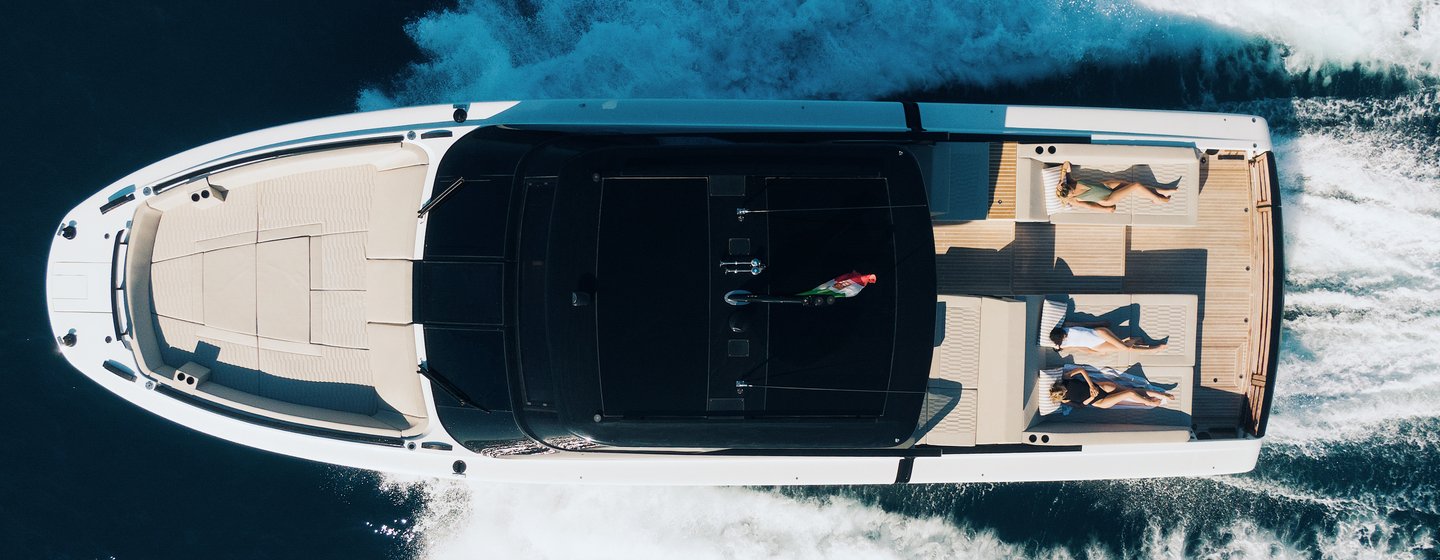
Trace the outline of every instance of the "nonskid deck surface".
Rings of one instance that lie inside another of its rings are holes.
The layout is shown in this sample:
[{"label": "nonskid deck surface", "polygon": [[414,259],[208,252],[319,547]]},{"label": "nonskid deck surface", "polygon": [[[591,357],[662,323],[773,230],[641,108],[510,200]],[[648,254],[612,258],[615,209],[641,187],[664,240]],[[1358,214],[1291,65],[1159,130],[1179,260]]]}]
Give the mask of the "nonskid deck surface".
[{"label": "nonskid deck surface", "polygon": [[[140,210],[154,220],[152,255],[130,265],[150,268],[150,306],[143,319],[153,321],[154,337],[140,342],[156,345],[163,366],[201,374],[194,384],[181,375],[178,386],[201,396],[286,415],[288,420],[316,420],[386,432],[411,430],[424,420],[424,404],[413,368],[415,353],[410,307],[410,286],[416,215],[427,167],[424,155],[395,144],[338,150],[248,165],[175,187]],[[135,243],[145,243],[146,230],[137,224]]]},{"label": "nonskid deck surface", "polygon": [[[935,223],[938,289],[941,294],[1012,296],[1046,294],[1192,294],[1198,297],[1198,336],[1191,411],[1193,424],[1200,430],[1233,430],[1240,415],[1252,365],[1247,360],[1252,344],[1253,293],[1257,290],[1257,273],[1251,269],[1256,254],[1251,209],[1255,203],[1248,161],[1220,157],[1207,157],[1200,182],[1198,221],[1193,227],[1131,226],[1018,222],[1005,219],[1015,215],[995,201],[1015,198],[1014,166],[1002,165],[1007,158],[991,158],[992,204],[988,220]],[[991,154],[1013,152],[995,143]]]}]

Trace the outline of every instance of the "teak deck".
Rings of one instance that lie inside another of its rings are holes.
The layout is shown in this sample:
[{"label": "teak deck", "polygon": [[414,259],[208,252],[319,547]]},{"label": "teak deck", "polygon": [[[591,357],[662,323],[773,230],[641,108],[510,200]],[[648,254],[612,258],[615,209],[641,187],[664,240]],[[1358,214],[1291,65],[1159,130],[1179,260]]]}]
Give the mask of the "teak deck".
[{"label": "teak deck", "polygon": [[[1254,349],[1266,347],[1268,303],[1254,294],[1263,294],[1269,266],[1268,223],[1268,187],[1255,181],[1252,167],[1267,165],[1263,158],[1248,162],[1242,153],[1207,154],[1201,165],[1199,222],[1193,227],[1052,224],[1014,221],[1015,143],[994,144],[991,150],[992,197],[987,221],[936,223],[934,229],[937,257],[938,291],[943,294],[996,295],[1107,293],[1196,294],[1199,298],[1198,364],[1193,405],[1193,420],[1198,432],[1232,433],[1240,423],[1251,384],[1264,385],[1264,359]],[[1247,405],[1258,410],[1259,401]]]}]

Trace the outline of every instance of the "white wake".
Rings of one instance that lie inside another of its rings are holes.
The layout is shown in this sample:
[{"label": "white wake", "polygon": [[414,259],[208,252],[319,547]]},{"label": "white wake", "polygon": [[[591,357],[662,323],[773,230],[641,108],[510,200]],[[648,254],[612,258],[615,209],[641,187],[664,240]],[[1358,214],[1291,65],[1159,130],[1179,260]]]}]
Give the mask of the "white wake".
[{"label": "white wake", "polygon": [[[1005,2],[858,2],[851,0],[783,0],[740,2],[673,0],[552,0],[526,12],[529,2],[462,0],[457,8],[423,17],[406,28],[427,56],[390,87],[362,90],[357,103],[363,109],[465,100],[596,97],[803,98],[868,99],[951,84],[982,85],[1019,82],[1069,71],[1082,64],[1115,67],[1194,54],[1207,75],[1223,64],[1228,72],[1215,80],[1262,74],[1274,66],[1319,76],[1358,65],[1375,72],[1404,71],[1408,76],[1433,78],[1440,69],[1440,5],[1421,1],[1256,3],[1232,1],[1190,4],[1153,0],[1138,3],[1112,0]],[[1269,43],[1275,50],[1249,48]]]}]

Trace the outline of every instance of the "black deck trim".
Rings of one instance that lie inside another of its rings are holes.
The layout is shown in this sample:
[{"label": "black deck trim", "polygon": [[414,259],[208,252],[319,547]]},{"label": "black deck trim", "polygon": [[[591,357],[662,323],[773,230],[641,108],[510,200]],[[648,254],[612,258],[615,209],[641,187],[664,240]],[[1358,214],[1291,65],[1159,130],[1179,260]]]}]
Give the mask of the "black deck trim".
[{"label": "black deck trim", "polygon": [[250,423],[294,433],[367,444],[382,445],[390,447],[404,447],[402,438],[351,433],[303,425],[254,414],[224,406],[183,392],[159,382],[155,387],[155,391],[191,405],[220,415]]},{"label": "black deck trim", "polygon": [[1276,158],[1273,152],[1267,152],[1270,157],[1266,158],[1270,185],[1270,198],[1272,249],[1274,261],[1272,284],[1272,301],[1270,333],[1270,350],[1267,366],[1267,376],[1263,401],[1257,428],[1252,434],[1258,438],[1265,435],[1276,385],[1278,362],[1283,322],[1285,274],[1281,194]]},{"label": "black deck trim", "polygon": [[913,133],[919,134],[925,132],[921,120],[921,112],[917,102],[911,101],[902,102],[906,126]]},{"label": "black deck trim", "polygon": [[108,371],[122,378],[132,382],[136,380],[137,376],[132,372],[113,360],[107,360],[102,363],[102,367]]},{"label": "black deck trim", "polygon": [[453,132],[449,130],[433,130],[421,134],[420,138],[424,139],[453,137]]},{"label": "black deck trim", "polygon": [[914,457],[903,457],[898,463],[896,478],[894,484],[906,484],[910,482],[913,470],[914,462]]},{"label": "black deck trim", "polygon": [[131,192],[107,202],[99,207],[99,210],[102,215],[107,213],[136,199],[134,192]]},{"label": "black deck trim", "polygon": [[152,192],[158,194],[173,187],[190,181],[199,177],[227,169],[263,160],[337,149],[392,143],[401,143],[405,137],[401,135],[386,136],[348,140],[279,150],[252,155],[199,169],[174,179],[157,184],[152,187]]}]

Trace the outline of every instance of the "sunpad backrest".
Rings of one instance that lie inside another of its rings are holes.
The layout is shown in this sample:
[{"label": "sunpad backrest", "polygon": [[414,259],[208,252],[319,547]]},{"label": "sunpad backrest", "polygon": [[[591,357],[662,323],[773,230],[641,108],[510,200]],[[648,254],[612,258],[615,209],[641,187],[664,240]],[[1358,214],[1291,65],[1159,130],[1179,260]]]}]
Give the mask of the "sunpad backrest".
[{"label": "sunpad backrest", "polygon": [[1050,389],[1064,376],[1065,368],[1060,367],[1049,369],[1039,370],[1036,386],[1037,395],[1036,399],[1039,415],[1046,416],[1056,413],[1062,405],[1050,397]]},{"label": "sunpad backrest", "polygon": [[1051,340],[1050,333],[1056,328],[1061,326],[1066,318],[1068,307],[1068,302],[1062,300],[1058,301],[1046,299],[1042,304],[1037,337],[1037,344],[1041,346],[1055,348],[1055,343]]},{"label": "sunpad backrest", "polygon": [[1053,215],[1070,210],[1057,195],[1055,189],[1064,173],[1061,165],[1047,165],[1040,173],[1040,184],[1036,186],[1044,200],[1047,213]]}]

